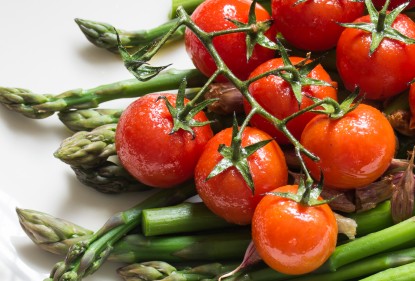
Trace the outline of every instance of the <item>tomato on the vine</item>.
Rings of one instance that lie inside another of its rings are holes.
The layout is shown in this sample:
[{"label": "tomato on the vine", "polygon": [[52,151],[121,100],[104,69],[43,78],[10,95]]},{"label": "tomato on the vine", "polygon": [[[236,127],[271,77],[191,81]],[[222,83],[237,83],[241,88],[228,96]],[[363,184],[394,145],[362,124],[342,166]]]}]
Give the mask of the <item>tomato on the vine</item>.
[{"label": "tomato on the vine", "polygon": [[[273,140],[247,157],[247,161],[252,177],[254,188],[254,194],[245,180],[242,175],[235,166],[229,167],[221,173],[207,179],[211,172],[224,157],[218,150],[222,145],[230,146],[232,137],[232,128],[227,128],[216,134],[207,144],[197,164],[195,171],[195,178],[196,188],[200,197],[209,209],[219,216],[232,223],[243,225],[250,223],[256,206],[265,192],[269,191],[286,184],[288,177],[288,170],[286,164],[284,155],[277,143]],[[241,145],[244,148],[255,143],[272,139],[269,135],[258,129],[251,127],[246,127],[243,132],[242,136]]]},{"label": "tomato on the vine", "polygon": [[[275,270],[282,273],[289,274],[304,274],[312,271],[318,268],[327,260],[334,250],[336,246],[338,230],[335,217],[330,207],[326,204],[314,206],[307,206],[286,198],[277,195],[269,194],[262,199],[255,210],[252,222],[252,236],[254,244],[259,254],[266,264]],[[287,185],[272,191],[274,192],[289,193],[296,193],[298,189],[298,185]]]},{"label": "tomato on the vine", "polygon": [[[291,115],[299,110],[311,105],[314,103],[310,97],[314,97],[319,99],[330,98],[337,100],[337,95],[336,82],[332,81],[329,75],[321,65],[317,65],[307,76],[307,77],[327,82],[333,86],[312,85],[302,86],[302,99],[300,106],[290,84],[278,75],[269,75],[250,84],[249,91],[258,103],[267,111],[279,119],[282,119]],[[276,139],[279,144],[288,144],[289,140],[271,123],[263,117],[259,115],[254,115],[250,121],[251,125],[260,129],[266,132]],[[306,125],[315,115],[315,113],[307,112],[296,117],[287,123],[287,127],[294,136],[299,139],[303,129]],[[249,77],[252,78],[268,71],[274,70],[285,65],[282,58],[274,58],[262,64],[253,71]],[[305,59],[298,57],[290,57],[289,59],[294,65]],[[251,106],[244,98],[244,108],[246,113],[251,112]]]},{"label": "tomato on the vine", "polygon": [[304,160],[308,169],[314,178],[319,179],[321,173],[323,174],[325,186],[334,188],[345,189],[352,189],[366,186],[378,179],[386,170],[389,166],[394,156],[396,147],[396,142],[394,132],[392,127],[384,115],[377,109],[371,106],[363,104],[359,104],[355,109],[338,119],[332,119],[326,115],[320,115],[315,117],[308,123],[303,132],[300,141],[303,146],[319,158],[319,161],[313,161],[309,158],[304,156]]},{"label": "tomato on the vine", "polygon": [[[158,97],[163,96],[175,107],[177,94],[149,94],[131,103],[122,114],[117,125],[115,141],[117,154],[122,164],[127,170],[130,173],[141,182],[150,186],[164,188],[172,187],[192,178],[197,161],[205,145],[213,135],[213,133],[209,125],[193,128],[194,138],[190,132],[181,129],[171,134],[173,126],[173,118],[166,105],[166,101]],[[204,122],[208,120],[203,112],[198,112],[194,118],[197,121]],[[185,104],[189,101],[185,99]]]},{"label": "tomato on the vine", "polygon": [[[415,76],[415,44],[410,44],[386,37],[382,39],[378,47],[371,53],[372,33],[357,28],[347,27],[342,33],[337,44],[336,55],[336,65],[341,78],[346,88],[351,91],[358,87],[362,95],[369,100],[384,100],[397,94],[405,90],[409,87],[409,83]],[[393,22],[391,27],[405,36],[414,40],[415,38],[415,24],[410,18],[400,13]],[[359,24],[372,22],[368,14],[358,19],[354,23]],[[387,15],[391,15],[388,11]]]},{"label": "tomato on the vine", "polygon": [[[254,68],[263,62],[275,56],[275,51],[258,45],[255,46],[251,57],[247,60],[246,33],[238,32],[219,36],[213,39],[213,44],[223,61],[238,78],[244,80]],[[206,32],[219,31],[233,29],[238,27],[229,20],[235,20],[246,24],[248,20],[249,11],[252,1],[248,0],[206,0],[196,8],[191,17],[195,24],[201,29]],[[185,44],[186,50],[196,68],[207,76],[211,76],[217,69],[213,59],[203,44],[191,30],[186,29],[185,36]],[[255,11],[257,22],[263,22],[271,20],[271,16],[260,4],[256,4]],[[273,25],[264,33],[270,40],[275,41],[276,31]],[[225,80],[222,76],[218,80]]]},{"label": "tomato on the vine", "polygon": [[337,23],[350,22],[364,15],[364,3],[350,0],[309,0],[298,3],[298,0],[272,0],[272,15],[275,21],[276,28],[290,44],[299,49],[314,51],[324,51],[333,48],[337,43],[339,37],[344,28]]}]

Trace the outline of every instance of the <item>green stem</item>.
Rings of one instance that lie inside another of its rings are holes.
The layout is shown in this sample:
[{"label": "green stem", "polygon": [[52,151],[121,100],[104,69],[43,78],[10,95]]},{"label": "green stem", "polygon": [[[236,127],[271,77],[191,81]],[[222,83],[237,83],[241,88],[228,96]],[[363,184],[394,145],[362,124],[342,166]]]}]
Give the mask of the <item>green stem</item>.
[{"label": "green stem", "polygon": [[326,265],[330,271],[334,271],[343,266],[362,259],[369,256],[390,250],[401,245],[404,245],[410,241],[414,240],[415,234],[415,218],[411,218],[402,222],[384,229],[356,239],[350,242],[337,247],[327,262]]},{"label": "green stem", "polygon": [[130,234],[115,244],[113,250],[108,258],[109,261],[128,263],[141,262],[155,260],[160,260],[168,262],[204,261],[202,262],[212,261],[241,260],[251,240],[250,229],[244,228],[239,231],[231,231],[215,233],[172,236],[161,236],[147,237],[137,234]]},{"label": "green stem", "polygon": [[147,209],[143,211],[142,224],[142,231],[144,235],[148,236],[163,235],[167,234],[191,232],[205,230],[221,229],[225,227],[232,227],[234,225],[227,222],[220,217],[214,214],[207,208],[205,204],[200,202],[201,203],[183,203],[178,205],[167,207]]},{"label": "green stem", "polygon": [[346,216],[355,220],[357,224],[357,236],[362,236],[384,229],[393,225],[393,222],[391,214],[391,206],[390,199],[379,204],[374,208],[365,212],[349,214]]},{"label": "green stem", "polygon": [[398,267],[387,269],[389,270],[382,271],[378,273],[363,279],[360,280],[362,281],[391,281],[389,280],[398,281],[411,281],[414,279],[415,273],[415,262],[410,263],[402,265]]},{"label": "green stem", "polygon": [[[77,18],[75,21],[88,40],[97,47],[106,49],[112,52],[118,52],[117,32],[123,46],[127,49],[138,49],[150,44],[161,38],[177,23],[177,19],[173,19],[153,28],[146,30],[142,30],[128,31],[114,28],[112,25],[106,23]],[[180,28],[170,37],[169,42],[178,40],[183,38],[184,34],[184,28]]]},{"label": "green stem", "polygon": [[8,88],[0,88],[0,102],[8,108],[24,115],[30,118],[45,118],[51,115],[55,112],[73,109],[81,109],[97,107],[101,103],[117,99],[139,97],[149,93],[158,92],[168,90],[177,90],[183,79],[186,78],[188,87],[199,87],[205,84],[207,78],[195,69],[179,70],[171,69],[161,73],[155,78],[145,82],[141,82],[136,79],[132,79],[104,85],[90,89],[77,89],[68,91],[58,95],[48,95],[36,94],[24,89]]},{"label": "green stem", "polygon": [[196,194],[193,183],[190,183],[185,185],[170,189],[161,190],[154,194],[135,206],[125,211],[116,214],[109,219],[102,228],[97,231],[87,240],[72,246],[67,255],[64,263],[59,263],[51,273],[50,278],[45,280],[64,280],[70,276],[70,281],[80,280],[85,276],[91,274],[99,268],[113,249],[113,245],[122,237],[135,228],[141,223],[142,210],[148,208],[166,206],[177,204]]},{"label": "green stem", "polygon": [[[379,272],[379,275],[382,275],[390,277],[394,275],[384,274],[388,271],[383,271],[392,268],[393,272],[397,272],[401,266],[415,262],[415,247],[403,250],[385,253],[373,256],[341,267],[334,272],[330,272],[317,274],[310,274],[297,278],[289,279],[293,281],[334,281],[353,280]],[[361,279],[367,281],[378,281],[401,280],[399,279],[391,278],[377,279],[378,274],[376,274],[372,277]],[[414,274],[413,269],[411,274]]]}]

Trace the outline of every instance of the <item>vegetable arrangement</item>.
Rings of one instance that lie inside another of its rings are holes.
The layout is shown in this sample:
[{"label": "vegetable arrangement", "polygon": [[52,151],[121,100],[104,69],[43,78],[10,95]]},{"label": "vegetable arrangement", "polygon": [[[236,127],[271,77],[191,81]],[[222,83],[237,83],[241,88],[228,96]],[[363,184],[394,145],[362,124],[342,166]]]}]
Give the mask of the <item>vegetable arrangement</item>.
[{"label": "vegetable arrangement", "polygon": [[[389,0],[378,11],[370,0],[364,2],[336,1],[340,13],[323,9],[327,2],[271,0],[268,5],[269,12],[254,0],[191,0],[178,4],[177,17],[138,40],[142,34],[114,29],[110,25],[77,19],[77,23],[90,41],[119,54],[127,69],[137,78],[91,89],[68,91],[59,95],[40,95],[23,89],[0,88],[0,101],[8,108],[30,118],[43,119],[58,112],[60,120],[75,133],[56,150],[55,157],[70,165],[81,182],[102,192],[115,193],[154,189],[155,193],[137,205],[113,215],[100,229],[95,232],[37,211],[17,209],[20,223],[31,239],[45,250],[66,256],[52,270],[48,280],[80,280],[96,271],[107,260],[129,263],[117,272],[126,280],[387,280],[397,275],[403,280],[411,280],[413,275],[415,224],[413,217],[414,197],[413,153],[413,114],[415,91],[410,83],[415,77],[412,55],[415,41],[410,17],[402,14],[407,4],[388,11]],[[165,66],[152,66],[151,60],[167,43],[184,36],[184,45],[196,69],[172,70]],[[126,109],[100,109],[100,103],[115,99],[137,97]],[[96,39],[90,30],[98,28],[113,40],[112,45]],[[192,205],[180,203],[197,194],[203,202]],[[152,225],[152,213],[160,212],[159,225]],[[321,50],[335,55],[335,63],[328,61],[331,55],[323,56]],[[404,115],[398,126],[396,114]],[[316,22],[316,26],[304,26],[305,22]],[[311,37],[301,37],[298,29]],[[346,204],[352,205],[352,211],[346,211]],[[177,89],[178,93],[159,93]],[[346,16],[327,19],[329,15]],[[212,233],[200,235],[208,229]]]}]

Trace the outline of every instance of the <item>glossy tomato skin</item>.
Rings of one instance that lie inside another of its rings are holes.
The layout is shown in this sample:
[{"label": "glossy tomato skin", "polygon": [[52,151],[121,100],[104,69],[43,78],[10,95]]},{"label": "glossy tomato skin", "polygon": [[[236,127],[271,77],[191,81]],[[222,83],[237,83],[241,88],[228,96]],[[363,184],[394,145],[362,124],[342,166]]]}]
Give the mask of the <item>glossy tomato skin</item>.
[{"label": "glossy tomato skin", "polygon": [[390,124],[384,115],[377,109],[369,105],[361,104],[358,107],[341,118],[336,120],[332,119],[325,115],[321,115],[314,118],[309,122],[304,130],[300,141],[303,146],[321,159],[317,162],[314,162],[307,157],[303,157],[307,167],[314,178],[318,179],[322,171],[324,178],[324,185],[332,188],[345,189],[352,189],[366,186],[380,177],[386,170],[389,166],[394,156],[396,145],[394,132]]},{"label": "glossy tomato skin", "polygon": [[[353,91],[358,86],[366,99],[373,100],[383,100],[393,96],[403,91],[409,87],[409,83],[415,76],[415,44],[406,44],[392,39],[384,38],[373,54],[369,56],[369,50],[371,42],[371,34],[362,30],[351,28],[346,28],[341,35],[339,39],[336,51],[336,63],[338,71],[345,86],[348,90]],[[400,14],[391,26],[403,34],[411,38],[415,38],[415,23],[405,15]],[[370,17],[365,15],[354,22],[370,22]]]},{"label": "glossy tomato skin", "polygon": [[[270,113],[279,119],[282,119],[298,111],[299,107],[296,99],[289,83],[285,81],[280,77],[274,75],[270,75],[256,81],[249,86],[249,90],[252,95],[261,106]],[[302,97],[301,109],[313,104],[312,100],[306,96],[315,97],[321,99],[328,97],[337,100],[337,94],[336,83],[332,81],[328,73],[324,69],[320,64],[312,70],[308,76],[312,78],[325,81],[333,85],[333,87],[327,86],[304,86],[302,90],[303,98]],[[256,127],[266,132],[276,139],[280,145],[288,144],[289,140],[266,119],[259,115],[254,115],[250,122],[252,126]],[[302,131],[306,125],[316,114],[308,112],[295,118],[288,123],[287,126],[291,133],[298,139],[300,138]],[[249,78],[251,78],[284,65],[281,58],[276,58],[263,63],[252,72]],[[251,112],[251,105],[244,99],[244,109],[246,113]],[[305,58],[297,57],[290,57],[290,61],[294,64],[299,62]]]},{"label": "glossy tomato skin", "polygon": [[[139,181],[150,186],[162,188],[168,188],[179,184],[189,179],[193,176],[195,166],[199,157],[202,152],[205,145],[213,135],[211,128],[207,126],[193,128],[196,137],[193,140],[190,133],[182,130],[169,134],[173,127],[173,121],[164,100],[157,98],[162,94],[150,94],[136,100],[129,105],[120,118],[116,131],[115,143],[118,156],[123,166]],[[171,103],[174,107],[176,100],[176,94],[163,94]],[[194,116],[196,120],[202,122],[207,120],[205,113],[201,112]],[[185,104],[189,101],[185,99]]]},{"label": "glossy tomato skin", "polygon": [[[252,57],[247,62],[246,57],[246,37],[245,33],[233,33],[214,38],[213,44],[219,54],[225,63],[236,76],[240,79],[245,80],[254,68],[263,62],[275,56],[275,51],[257,45],[254,49]],[[192,13],[191,18],[199,28],[207,32],[226,30],[237,27],[226,18],[237,20],[247,24],[250,5],[253,2],[249,0],[206,0]],[[209,77],[215,72],[217,68],[212,58],[200,40],[188,29],[186,29],[185,36],[185,44],[186,50],[196,68]],[[256,16],[258,22],[266,21],[271,19],[269,13],[261,6],[257,3],[256,8]],[[276,31],[273,25],[265,34],[270,40],[275,41]],[[217,79],[224,81],[224,76]]]},{"label": "glossy tomato skin", "polygon": [[[252,221],[252,239],[259,254],[267,265],[279,272],[287,274],[303,274],[311,272],[321,266],[329,257],[336,247],[338,229],[334,214],[327,204],[312,207],[304,206],[292,200],[277,196],[271,195],[266,195],[260,202],[255,211]],[[276,192],[283,192],[296,193],[298,186],[294,185],[287,185],[274,190]]]},{"label": "glossy tomato skin", "polygon": [[296,4],[297,0],[272,0],[272,15],[275,21],[276,28],[284,37],[288,42],[297,48],[312,51],[324,51],[333,48],[337,43],[339,37],[344,28],[338,24],[351,22],[364,15],[365,7],[363,2],[355,2],[348,0],[309,0],[302,3]]},{"label": "glossy tomato skin", "polygon": [[[210,210],[219,216],[232,223],[243,225],[250,224],[254,210],[261,198],[263,193],[269,191],[286,184],[288,176],[288,170],[286,164],[284,155],[277,143],[274,140],[258,150],[248,157],[248,161],[255,188],[255,194],[253,194],[239,172],[235,167],[228,168],[223,172],[207,180],[206,179],[215,166],[223,157],[218,151],[219,145],[224,144],[228,146],[231,144],[232,128],[227,128],[215,135],[207,144],[199,160],[195,170],[195,178],[196,188],[200,197]],[[267,140],[271,138],[269,135],[255,128],[246,127],[242,137],[242,146],[244,147],[262,140]]]}]

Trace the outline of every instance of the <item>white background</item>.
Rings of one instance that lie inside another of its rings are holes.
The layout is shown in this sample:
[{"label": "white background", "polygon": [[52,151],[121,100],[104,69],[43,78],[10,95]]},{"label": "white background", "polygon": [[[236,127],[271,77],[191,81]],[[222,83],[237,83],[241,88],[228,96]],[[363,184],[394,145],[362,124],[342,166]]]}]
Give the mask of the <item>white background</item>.
[{"label": "white background", "polygon": [[[166,21],[170,10],[170,0],[126,0],[118,1],[96,0],[16,0],[10,1],[0,0],[0,87],[17,87],[30,89],[34,92],[57,94],[73,88],[89,88],[121,80],[133,78],[125,68],[118,56],[90,44],[74,22],[75,17],[110,23],[119,29],[132,30],[154,27]],[[0,106],[0,183],[0,281],[39,281],[46,277],[53,266],[61,258],[42,251],[29,240],[20,228],[15,211],[16,207],[38,210],[72,221],[93,230],[97,230],[111,214],[134,205],[142,199],[143,194],[114,195],[104,195],[84,186],[77,181],[71,169],[66,165],[53,157],[53,152],[58,148],[61,141],[72,134],[59,121],[56,115],[40,120],[29,119]],[[191,66],[183,48],[182,42],[169,47],[154,59],[155,64],[173,63],[174,68],[187,68]],[[107,265],[87,280],[122,280],[113,272],[119,265]],[[114,108],[127,105],[131,100],[104,103],[101,107]]]}]

